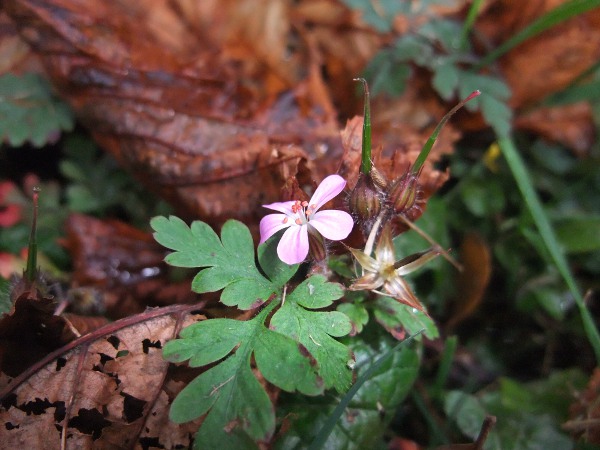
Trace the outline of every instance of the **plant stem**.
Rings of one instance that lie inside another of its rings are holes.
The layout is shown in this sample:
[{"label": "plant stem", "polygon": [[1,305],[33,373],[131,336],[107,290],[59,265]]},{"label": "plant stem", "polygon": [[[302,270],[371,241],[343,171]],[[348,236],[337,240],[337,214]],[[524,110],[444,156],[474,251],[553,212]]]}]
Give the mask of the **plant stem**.
[{"label": "plant stem", "polygon": [[471,5],[461,31],[460,44],[460,49],[465,50],[467,46],[468,38],[470,32],[472,28],[480,8],[483,0],[474,0]]},{"label": "plant stem", "polygon": [[469,101],[482,93],[478,90],[473,92],[466,98],[460,102],[446,114],[438,124],[429,138],[421,150],[412,168],[412,173],[417,174],[426,160],[438,136],[446,122],[463,106]]},{"label": "plant stem", "polygon": [[30,284],[35,280],[37,273],[37,243],[36,239],[37,225],[38,203],[40,188],[35,186],[33,189],[33,213],[32,224],[28,247],[28,252],[26,268],[26,279]]}]

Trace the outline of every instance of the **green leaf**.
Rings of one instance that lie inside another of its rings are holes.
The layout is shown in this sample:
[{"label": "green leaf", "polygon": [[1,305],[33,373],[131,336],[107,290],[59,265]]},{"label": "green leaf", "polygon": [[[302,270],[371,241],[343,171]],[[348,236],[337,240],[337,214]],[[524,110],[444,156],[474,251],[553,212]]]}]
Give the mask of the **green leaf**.
[{"label": "green leaf", "polygon": [[500,379],[500,389],[477,396],[458,391],[451,391],[446,396],[444,408],[448,416],[454,419],[462,432],[473,439],[477,437],[483,418],[487,415],[493,415],[497,417],[496,425],[489,435],[484,448],[489,450],[498,448],[511,449],[529,448],[569,450],[573,447],[572,441],[560,431],[560,426],[567,418],[568,407],[572,400],[572,390],[585,386],[585,376],[577,370],[553,373],[548,379],[525,384],[506,378]]},{"label": "green leaf", "polygon": [[255,264],[253,241],[248,228],[240,222],[233,220],[227,221],[223,226],[220,240],[214,231],[204,222],[196,221],[189,227],[179,218],[172,216],[170,218],[156,217],[151,220],[150,224],[155,231],[154,238],[162,245],[176,251],[165,258],[168,263],[180,267],[209,267],[197,273],[192,283],[192,289],[197,293],[212,292],[223,289],[221,300],[225,305],[234,306],[245,310],[255,308],[265,301],[287,281],[296,270],[297,266],[285,267],[275,261],[272,255],[261,250],[261,256],[267,272],[273,277],[275,282],[271,282],[260,273]]},{"label": "green leaf", "polygon": [[566,253],[570,254],[590,252],[600,250],[600,216],[585,216],[583,217],[574,217],[564,218],[557,221],[555,226],[557,238]]},{"label": "green leaf", "polygon": [[360,334],[362,331],[364,326],[368,323],[369,317],[368,311],[364,305],[356,302],[351,303],[342,303],[337,306],[337,311],[341,312],[346,315],[349,319],[352,325],[352,330],[350,334],[353,335]]},{"label": "green leaf", "polygon": [[395,53],[388,49],[381,51],[375,55],[364,70],[364,77],[369,81],[370,91],[374,96],[380,93],[387,93],[393,96],[399,96],[405,90],[406,84],[412,73],[411,65],[403,62],[397,61],[394,58]]},{"label": "green leaf", "polygon": [[280,415],[287,417],[292,426],[276,443],[276,449],[306,449],[333,416],[335,410],[342,406],[343,412],[332,428],[322,448],[351,450],[384,448],[383,437],[397,408],[409,393],[418,374],[420,364],[418,346],[403,343],[397,349],[398,342],[388,336],[377,327],[367,327],[364,333],[350,342],[350,348],[356,356],[358,380],[353,387],[358,387],[350,398],[343,398],[348,401],[342,404],[338,398],[332,396],[307,400],[296,396],[282,396],[279,403]]},{"label": "green leaf", "polygon": [[481,111],[483,116],[487,123],[491,125],[498,136],[508,136],[511,130],[512,111],[506,102],[502,101],[497,98],[483,94],[481,97]]},{"label": "green leaf", "polygon": [[461,29],[460,23],[456,21],[444,19],[436,19],[426,22],[417,32],[431,41],[436,41],[442,44],[443,48],[450,53],[459,49],[460,45]]},{"label": "green leaf", "polygon": [[502,211],[505,205],[504,191],[499,181],[495,178],[489,178],[484,181],[483,177],[470,177],[463,180],[460,186],[460,192],[461,198],[469,211],[477,217],[485,217]]},{"label": "green leaf", "polygon": [[181,362],[189,359],[189,366],[198,367],[212,363],[226,356],[250,334],[253,323],[248,321],[244,322],[231,319],[212,319],[202,321],[187,327],[180,332],[180,339],[173,340],[166,343],[163,352],[163,357],[172,362]]},{"label": "green leaf", "polygon": [[297,286],[293,292],[287,299],[309,309],[320,309],[331,305],[333,301],[342,297],[344,293],[342,286],[336,283],[327,282],[326,278],[321,275],[316,275],[310,277]]},{"label": "green leaf", "polygon": [[57,139],[62,131],[71,131],[74,125],[74,120],[71,112],[67,105],[52,95],[51,89],[48,81],[37,74],[29,73],[19,76],[8,73],[0,76],[0,141],[8,141],[12,147],[22,146],[27,140],[37,147],[41,147]]},{"label": "green leaf", "polygon": [[499,140],[499,145],[513,174],[525,202],[539,231],[541,237],[548,251],[558,270],[576,301],[587,337],[594,350],[596,361],[600,361],[600,335],[592,317],[586,305],[568,265],[549,220],[531,183],[526,167],[511,138],[506,137]]},{"label": "green leaf", "polygon": [[[463,433],[469,437],[476,438],[480,430],[482,424],[486,416],[486,410],[479,400],[475,396],[459,391],[449,391],[446,396],[444,405],[444,409],[447,415],[455,420],[458,426]],[[495,430],[492,430],[486,443],[497,439],[495,435],[492,436]]]},{"label": "green leaf", "polygon": [[401,303],[394,299],[386,296],[379,296],[372,305],[374,316],[377,321],[387,330],[394,335],[406,331],[410,336],[424,329],[423,334],[430,339],[434,339],[439,337],[439,332],[435,323],[427,314]]},{"label": "green leaf", "polygon": [[352,358],[350,351],[347,347],[333,338],[347,335],[352,329],[350,321],[343,313],[336,311],[323,312],[319,311],[308,311],[304,308],[321,308],[329,305],[336,299],[341,297],[343,293],[341,286],[326,282],[324,277],[320,275],[314,275],[305,280],[286,298],[284,303],[271,319],[270,326],[273,330],[290,337],[304,346],[316,360],[318,364],[318,373],[323,378],[326,388],[333,387],[340,392],[344,392],[351,384],[352,372],[348,365]]},{"label": "green leaf", "polygon": [[205,222],[194,221],[190,228],[183,220],[171,215],[168,219],[164,217],[156,217],[151,219],[150,224],[155,232],[154,237],[156,241],[167,248],[176,250],[165,258],[166,262],[173,266],[182,267],[204,267],[212,265],[220,251],[222,251],[222,247],[218,237],[210,227]]},{"label": "green leaf", "polygon": [[342,0],[346,5],[361,12],[362,18],[366,23],[372,26],[378,31],[383,32],[387,32],[391,30],[394,18],[396,15],[406,11],[407,7],[401,2],[394,0],[380,0],[377,4],[377,8],[375,8],[372,2],[363,0]]},{"label": "green leaf", "polygon": [[277,254],[277,246],[281,238],[276,234],[260,245],[259,245],[257,250],[259,265],[271,282],[278,286],[283,286],[298,270],[299,264],[289,265],[281,261]]},{"label": "green leaf", "polygon": [[393,51],[394,61],[398,62],[407,63],[413,62],[418,65],[423,66],[428,66],[434,56],[434,51],[431,43],[421,37],[410,34],[408,34],[399,38],[394,42]]},{"label": "green leaf", "polygon": [[298,391],[308,395],[320,394],[323,390],[323,382],[317,375],[314,361],[298,343],[265,327],[265,321],[277,304],[273,301],[253,319],[243,322],[227,319],[206,320],[189,326],[181,332],[180,338],[166,343],[163,354],[170,361],[179,362],[189,359],[191,366],[201,366],[216,362],[215,366],[198,376],[183,389],[173,402],[170,412],[170,419],[180,424],[207,414],[195,438],[195,448],[229,448],[233,448],[243,442],[246,449],[251,442],[267,440],[272,436],[275,425],[274,409],[267,394],[252,372],[251,361],[253,354],[257,368],[268,381],[286,391]]},{"label": "green leaf", "polygon": [[459,72],[454,63],[448,62],[444,64],[433,66],[434,74],[432,84],[434,88],[443,99],[447,101],[451,100],[455,96],[455,92],[459,82]]},{"label": "green leaf", "polygon": [[307,395],[317,395],[323,393],[323,384],[320,378],[315,379],[314,371],[315,361],[306,357],[306,350],[296,342],[284,335],[264,328],[259,335],[254,349],[256,362],[264,377],[272,383],[289,393],[297,390]]}]

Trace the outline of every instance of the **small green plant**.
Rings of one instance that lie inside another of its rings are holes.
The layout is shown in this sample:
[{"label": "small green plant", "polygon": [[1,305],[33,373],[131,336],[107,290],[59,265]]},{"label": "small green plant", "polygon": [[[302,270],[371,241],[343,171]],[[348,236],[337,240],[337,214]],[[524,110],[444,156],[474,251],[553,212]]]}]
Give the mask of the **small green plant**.
[{"label": "small green plant", "polygon": [[[172,362],[189,361],[190,366],[199,367],[213,363],[212,367],[189,384],[173,402],[170,418],[178,423],[208,414],[196,438],[204,446],[218,445],[237,449],[243,442],[268,440],[274,432],[275,416],[267,394],[251,371],[251,360],[255,361],[257,368],[266,380],[285,391],[314,395],[321,394],[325,388],[334,387],[342,393],[350,386],[352,373],[350,367],[352,356],[349,348],[332,338],[347,335],[351,329],[350,321],[343,313],[323,310],[344,294],[340,284],[328,282],[322,275],[312,275],[287,293],[287,284],[300,266],[286,264],[277,257],[275,247],[276,239],[270,239],[258,247],[258,268],[255,262],[254,246],[249,230],[240,222],[228,220],[223,227],[220,240],[208,225],[196,221],[189,227],[175,217],[158,217],[151,221],[157,241],[175,251],[166,258],[170,264],[182,267],[204,267],[193,280],[192,287],[195,292],[210,292],[222,289],[221,300],[224,304],[242,309],[261,309],[251,320],[216,319],[202,321],[183,330],[179,338],[166,344],[163,355]],[[228,437],[224,431],[229,427],[233,431]]]},{"label": "small green plant", "polygon": [[[393,43],[376,54],[365,70],[365,76],[369,81],[374,95],[385,93],[396,96],[403,92],[416,67],[424,68],[432,74],[431,85],[443,100],[447,101],[457,98],[465,98],[476,86],[485,94],[465,107],[471,111],[480,110],[485,120],[501,136],[508,135],[511,126],[512,112],[507,103],[511,93],[508,86],[499,75],[489,71],[485,73],[480,71],[479,64],[481,59],[473,49],[470,41],[464,38],[466,25],[459,21],[428,14],[425,21],[414,19],[425,14],[427,6],[438,2],[420,2],[416,9],[412,7],[413,2],[382,2],[382,8],[375,11],[371,2],[365,0],[345,1],[348,5],[361,11],[363,19],[372,26],[383,31],[390,31],[391,23],[385,22],[384,17],[394,17],[393,13],[403,13],[410,23],[418,23],[405,34],[395,39]],[[479,2],[473,2],[472,8],[476,9]]]},{"label": "small green plant", "polygon": [[69,107],[52,94],[48,80],[34,73],[27,73],[22,76],[17,76],[9,73],[0,76],[0,142],[7,142],[12,146],[17,147],[29,142],[38,148],[58,139],[62,131],[71,131],[74,126],[74,118]]},{"label": "small green plant", "polygon": [[[332,388],[341,394],[350,388],[356,362],[350,348],[338,339],[361,330],[368,321],[368,308],[387,330],[407,330],[415,335],[424,332],[430,339],[438,336],[437,328],[402,276],[419,267],[443,251],[437,248],[396,260],[389,221],[396,216],[408,214],[420,195],[418,180],[421,166],[443,125],[456,109],[452,109],[424,147],[418,164],[397,180],[380,183],[375,194],[358,182],[351,194],[351,211],[358,222],[367,219],[371,227],[364,251],[350,249],[363,273],[348,289],[365,293],[339,304],[335,311],[332,307],[334,302],[343,298],[346,290],[342,284],[330,281],[322,274],[313,274],[302,280],[296,276],[307,256],[318,265],[328,257],[325,240],[342,240],[348,236],[354,225],[352,215],[340,210],[321,210],[322,206],[342,192],[347,182],[337,174],[325,178],[308,201],[296,200],[272,203],[264,206],[277,212],[266,216],[260,222],[261,239],[256,256],[250,231],[244,224],[231,220],[223,225],[220,238],[205,222],[195,221],[189,226],[177,217],[156,217],[151,222],[155,239],[173,252],[164,259],[172,266],[201,269],[192,281],[192,291],[199,293],[222,291],[219,300],[225,305],[255,312],[251,319],[242,321],[226,318],[208,319],[185,328],[179,338],[166,343],[163,354],[171,362],[186,362],[193,367],[211,366],[186,386],[171,405],[170,418],[176,422],[186,422],[207,414],[194,441],[196,447],[248,448],[259,442],[269,442],[275,431],[275,414],[267,393],[252,372],[253,363],[264,379],[286,392],[317,396]],[[363,164],[372,157],[369,131],[363,133],[363,163],[360,169],[365,179],[371,179],[377,171],[372,164]],[[379,202],[377,220],[370,222],[374,210],[363,207],[365,202]],[[341,259],[336,259],[337,271],[348,273]],[[365,114],[364,129],[370,128],[370,115]],[[369,111],[368,90],[365,90],[365,111]],[[367,297],[370,290],[376,294],[375,298]]]}]

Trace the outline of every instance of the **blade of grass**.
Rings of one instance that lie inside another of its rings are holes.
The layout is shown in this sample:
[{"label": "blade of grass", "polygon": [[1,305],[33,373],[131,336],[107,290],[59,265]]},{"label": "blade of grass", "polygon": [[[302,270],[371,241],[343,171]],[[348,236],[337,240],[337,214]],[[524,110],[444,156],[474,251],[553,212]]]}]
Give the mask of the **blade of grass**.
[{"label": "blade of grass", "polygon": [[560,247],[555,234],[532,185],[524,162],[518,152],[511,137],[501,137],[498,143],[515,179],[527,206],[539,231],[541,237],[559,272],[565,281],[577,304],[583,324],[584,330],[596,356],[596,361],[600,363],[600,335],[576,283],[567,263],[565,256]]},{"label": "blade of grass", "polygon": [[530,38],[558,24],[578,15],[600,6],[600,0],[572,0],[568,2],[560,5],[545,14],[534,21],[519,32],[514,35],[484,57],[472,70],[477,73],[482,68],[487,66],[506,53]]},{"label": "blade of grass", "polygon": [[460,48],[466,51],[469,34],[477,17],[477,15],[484,0],[474,0],[471,5],[461,31],[460,44]]},{"label": "blade of grass", "polygon": [[320,450],[327,440],[333,429],[354,396],[366,381],[371,378],[378,369],[384,363],[397,351],[426,330],[422,329],[399,343],[382,356],[369,367],[358,379],[345,395],[333,411],[317,434],[314,440],[308,448],[308,450]]}]

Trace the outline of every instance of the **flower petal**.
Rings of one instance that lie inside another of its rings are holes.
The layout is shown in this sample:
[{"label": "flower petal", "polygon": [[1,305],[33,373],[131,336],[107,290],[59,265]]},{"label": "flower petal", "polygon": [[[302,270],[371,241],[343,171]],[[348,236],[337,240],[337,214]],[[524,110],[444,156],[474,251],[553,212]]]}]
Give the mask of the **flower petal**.
[{"label": "flower petal", "polygon": [[260,232],[260,240],[259,244],[263,243],[274,234],[280,230],[288,227],[295,223],[288,219],[286,223],[283,221],[288,217],[284,214],[269,214],[261,219],[259,226]]},{"label": "flower petal", "polygon": [[316,205],[315,211],[317,210],[340,193],[344,189],[346,182],[340,175],[330,175],[321,182],[315,191],[309,202],[309,205]]},{"label": "flower petal", "polygon": [[307,226],[305,225],[300,226],[294,225],[289,228],[283,235],[277,247],[277,253],[279,258],[285,263],[290,265],[302,262],[308,255],[309,246]]},{"label": "flower petal", "polygon": [[331,240],[338,241],[346,238],[352,230],[354,224],[351,216],[347,213],[343,211],[333,210],[318,211],[309,221],[309,225],[314,227],[324,237]]},{"label": "flower petal", "polygon": [[292,201],[288,201],[284,202],[275,202],[270,204],[262,205],[264,207],[273,210],[278,211],[282,213],[290,215],[294,214],[291,208],[294,203],[296,202]]}]

